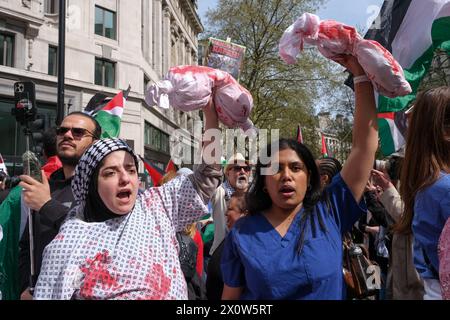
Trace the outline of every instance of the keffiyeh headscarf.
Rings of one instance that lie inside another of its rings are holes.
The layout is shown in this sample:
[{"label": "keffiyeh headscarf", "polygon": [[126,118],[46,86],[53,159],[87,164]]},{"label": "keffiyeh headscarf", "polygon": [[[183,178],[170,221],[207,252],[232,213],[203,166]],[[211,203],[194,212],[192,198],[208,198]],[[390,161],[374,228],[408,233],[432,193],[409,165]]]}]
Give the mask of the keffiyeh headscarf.
[{"label": "keffiyeh headscarf", "polygon": [[103,139],[96,142],[86,151],[80,160],[75,170],[75,174],[71,184],[72,190],[75,200],[79,202],[84,211],[84,217],[87,222],[99,222],[119,217],[108,209],[104,204],[98,193],[97,181],[100,165],[103,159],[111,153],[115,151],[122,150],[126,151],[132,155],[138,169],[138,160],[132,149],[122,139]]},{"label": "keffiyeh headscarf", "polygon": [[226,201],[230,200],[231,198],[231,197],[235,191],[235,190],[231,185],[227,179],[222,185],[225,191],[225,197]]}]

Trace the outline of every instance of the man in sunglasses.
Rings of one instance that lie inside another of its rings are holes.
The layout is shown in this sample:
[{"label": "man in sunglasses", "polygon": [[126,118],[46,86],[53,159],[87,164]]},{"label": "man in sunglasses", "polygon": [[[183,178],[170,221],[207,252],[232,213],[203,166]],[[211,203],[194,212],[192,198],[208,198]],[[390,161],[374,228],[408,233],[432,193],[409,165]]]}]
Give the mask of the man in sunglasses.
[{"label": "man in sunglasses", "polygon": [[214,232],[214,239],[210,251],[211,256],[224,239],[228,231],[226,224],[226,213],[228,206],[227,202],[235,192],[241,193],[245,193],[247,192],[251,168],[242,154],[236,153],[230,157],[225,168],[224,173],[226,180],[223,184],[219,186],[211,200],[213,210]]},{"label": "man in sunglasses", "polygon": [[[50,243],[57,234],[66,216],[75,203],[71,188],[71,183],[75,168],[84,153],[101,135],[101,127],[95,119],[83,112],[73,112],[64,118],[60,126],[56,128],[56,146],[57,154],[62,163],[62,168],[56,171],[51,175],[49,181],[43,174],[42,183],[29,176],[24,175],[20,177],[22,181],[20,184],[23,188],[22,198],[26,205],[35,212],[33,221],[34,229],[34,255],[36,278],[39,274],[42,260],[43,251],[46,245]],[[22,294],[20,299],[33,299],[28,289],[30,273],[30,244],[27,224],[20,243],[19,260],[19,268]]]}]

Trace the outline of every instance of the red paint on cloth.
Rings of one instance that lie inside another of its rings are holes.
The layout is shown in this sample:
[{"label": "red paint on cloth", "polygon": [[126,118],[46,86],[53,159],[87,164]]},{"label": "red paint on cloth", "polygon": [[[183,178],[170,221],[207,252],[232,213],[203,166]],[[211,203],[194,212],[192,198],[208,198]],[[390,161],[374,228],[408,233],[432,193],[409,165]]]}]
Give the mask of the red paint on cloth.
[{"label": "red paint on cloth", "polygon": [[145,283],[149,286],[150,293],[144,298],[150,300],[160,300],[167,299],[170,290],[171,284],[171,278],[165,275],[164,270],[162,265],[158,264],[153,264],[151,271],[147,275],[145,279]]},{"label": "red paint on cloth", "polygon": [[58,234],[54,239],[54,240],[59,241],[63,241],[64,239],[64,235],[62,234]]},{"label": "red paint on cloth", "polygon": [[111,259],[109,256],[109,252],[105,250],[103,253],[97,253],[94,259],[87,259],[85,266],[80,268],[85,276],[82,285],[80,289],[80,296],[84,298],[91,299],[95,299],[94,293],[94,289],[100,285],[101,285],[102,289],[108,289],[112,288],[116,289],[120,289],[121,287],[118,283],[116,278],[111,275],[108,270],[107,267]]}]

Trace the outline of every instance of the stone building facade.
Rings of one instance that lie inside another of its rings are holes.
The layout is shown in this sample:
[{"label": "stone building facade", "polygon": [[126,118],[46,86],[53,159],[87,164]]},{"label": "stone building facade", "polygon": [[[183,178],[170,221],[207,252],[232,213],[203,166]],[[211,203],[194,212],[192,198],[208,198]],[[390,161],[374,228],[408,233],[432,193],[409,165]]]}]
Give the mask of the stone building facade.
[{"label": "stone building facade", "polygon": [[321,145],[321,137],[324,136],[328,151],[328,156],[336,158],[342,163],[344,163],[350,153],[351,147],[351,135],[351,125],[348,119],[338,113],[334,118],[329,112],[322,112],[317,115],[319,127],[316,130],[318,138],[318,145]]},{"label": "stone building facade", "polygon": [[[197,13],[197,0],[66,0],[65,95],[65,113],[82,110],[96,92],[104,92],[111,97],[131,85],[131,91],[124,111],[120,137],[128,140],[137,153],[161,167],[167,163],[170,157],[170,136],[175,129],[184,129],[184,142],[194,142],[193,123],[200,118],[198,112],[185,113],[176,111],[161,111],[147,106],[144,101],[146,87],[162,78],[169,68],[176,65],[197,64],[198,54],[198,34],[204,30]],[[54,125],[56,116],[57,84],[58,22],[59,0],[0,0],[0,137],[0,150],[10,167],[15,162],[20,166],[18,157],[24,150],[23,133],[9,112],[14,106],[13,83],[19,81],[33,81],[36,85],[36,98],[39,112],[45,119],[47,127]]]}]

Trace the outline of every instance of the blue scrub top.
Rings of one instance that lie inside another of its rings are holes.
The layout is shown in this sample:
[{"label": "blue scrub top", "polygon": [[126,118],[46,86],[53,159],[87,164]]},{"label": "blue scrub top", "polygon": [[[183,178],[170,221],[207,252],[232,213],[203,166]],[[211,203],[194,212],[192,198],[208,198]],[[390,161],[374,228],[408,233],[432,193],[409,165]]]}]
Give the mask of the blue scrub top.
[{"label": "blue scrub top", "polygon": [[432,185],[416,194],[414,206],[414,216],[412,225],[414,237],[414,262],[419,274],[423,278],[434,279],[438,279],[439,261],[437,250],[440,235],[447,220],[450,216],[450,174],[441,173],[439,180]]},{"label": "blue scrub top", "polygon": [[238,220],[226,238],[221,261],[221,267],[224,283],[231,287],[245,287],[241,299],[279,299],[338,300],[343,299],[342,234],[350,230],[352,226],[366,210],[364,202],[357,204],[351,192],[339,174],[334,179],[326,191],[333,205],[328,209],[325,201],[319,202],[316,207],[317,213],[321,215],[327,231],[321,231],[316,214],[314,218],[315,232],[313,232],[310,220],[306,223],[304,245],[300,255],[297,250],[300,233],[300,222],[303,212],[303,208],[297,215],[283,238],[262,214],[247,216]]}]

